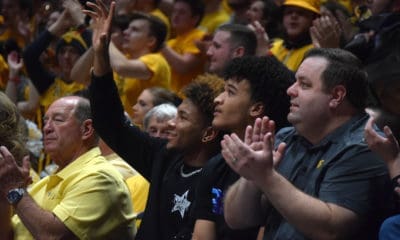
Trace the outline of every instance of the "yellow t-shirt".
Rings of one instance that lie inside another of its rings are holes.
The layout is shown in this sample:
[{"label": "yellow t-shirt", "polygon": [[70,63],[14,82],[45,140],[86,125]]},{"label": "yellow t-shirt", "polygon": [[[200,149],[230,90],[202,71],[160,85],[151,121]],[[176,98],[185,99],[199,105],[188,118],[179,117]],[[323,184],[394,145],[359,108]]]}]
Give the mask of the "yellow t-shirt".
[{"label": "yellow t-shirt", "polygon": [[60,79],[62,78],[56,77],[52,85],[41,95],[40,100],[40,105],[44,113],[53,102],[58,99],[62,97],[70,95],[85,88],[86,87],[82,84],[74,82],[70,83],[67,83],[64,81]]},{"label": "yellow t-shirt", "polygon": [[[145,209],[145,207],[147,202],[149,190],[149,183],[142,175],[138,174],[134,176],[127,179],[126,182],[131,194],[131,200],[133,204],[135,214],[142,213]],[[141,221],[137,219],[136,224],[137,229],[140,225]]]},{"label": "yellow t-shirt", "polygon": [[[128,188],[123,180],[121,175],[101,155],[99,148],[93,148],[78,158],[56,174],[46,177],[37,183],[33,185],[30,191],[30,195],[44,210],[51,211],[70,230],[80,239],[123,239],[131,239],[136,230],[133,222],[134,216]],[[23,225],[17,215],[12,218],[15,239],[33,239],[29,232]]]},{"label": "yellow t-shirt", "polygon": [[230,18],[229,14],[224,10],[221,7],[219,10],[213,13],[207,14],[204,15],[200,24],[200,28],[209,34],[213,34],[218,27],[223,24],[228,22]]},{"label": "yellow t-shirt", "polygon": [[204,72],[204,66],[205,60],[200,51],[195,45],[195,41],[203,39],[206,33],[198,29],[193,29],[193,30],[183,35],[178,36],[175,38],[168,41],[166,44],[179,54],[185,54],[187,53],[197,55],[202,58],[203,62],[196,67],[190,72],[186,74],[181,74],[177,73],[173,68],[172,71],[172,78],[171,87],[173,91],[178,92],[186,85],[194,79],[198,75]]},{"label": "yellow t-shirt", "polygon": [[283,44],[283,40],[282,39],[278,39],[273,42],[273,47],[270,49],[273,55],[287,67],[291,70],[295,72],[298,68],[300,64],[303,59],[306,52],[314,47],[312,44],[306,45],[300,48],[296,49],[292,49],[290,50],[286,48]]},{"label": "yellow t-shirt", "polygon": [[136,102],[138,97],[143,90],[150,87],[156,87],[154,86],[163,87],[169,89],[171,85],[171,71],[170,67],[167,62],[161,54],[157,53],[147,54],[139,58],[140,62],[141,60],[153,74],[152,79],[144,80],[136,79],[134,78],[122,77],[115,73],[114,72],[114,77],[124,109],[132,118],[133,112],[132,107]]}]

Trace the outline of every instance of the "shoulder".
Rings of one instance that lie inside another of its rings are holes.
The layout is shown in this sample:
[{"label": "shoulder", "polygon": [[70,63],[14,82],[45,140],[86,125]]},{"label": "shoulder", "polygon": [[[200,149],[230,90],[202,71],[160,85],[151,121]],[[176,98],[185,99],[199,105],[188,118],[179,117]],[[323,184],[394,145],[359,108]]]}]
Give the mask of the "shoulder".
[{"label": "shoulder", "polygon": [[276,138],[277,142],[286,142],[287,140],[288,139],[296,134],[296,131],[294,127],[287,127],[280,129],[276,134]]},{"label": "shoulder", "polygon": [[207,161],[207,162],[203,168],[203,173],[206,174],[210,174],[214,172],[214,174],[216,169],[220,169],[222,167],[228,167],[226,164],[224,159],[221,154],[218,154],[216,155]]}]

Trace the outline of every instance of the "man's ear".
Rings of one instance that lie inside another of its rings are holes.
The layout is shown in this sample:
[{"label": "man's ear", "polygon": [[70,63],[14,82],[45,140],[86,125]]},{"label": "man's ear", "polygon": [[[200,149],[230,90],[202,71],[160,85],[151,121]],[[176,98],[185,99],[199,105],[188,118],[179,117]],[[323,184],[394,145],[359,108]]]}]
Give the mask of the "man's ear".
[{"label": "man's ear", "polygon": [[260,102],[258,102],[254,103],[250,108],[250,112],[249,113],[251,117],[255,118],[260,117],[264,115],[265,115],[265,109],[264,105]]},{"label": "man's ear", "polygon": [[82,136],[82,138],[86,140],[87,139],[93,136],[93,135],[95,131],[92,124],[92,119],[88,119],[84,121],[81,126]]},{"label": "man's ear", "polygon": [[152,36],[150,38],[149,36],[149,41],[147,43],[148,48],[152,51],[154,51],[154,50],[156,46],[157,41],[156,37]]},{"label": "man's ear", "polygon": [[346,96],[347,92],[346,88],[342,85],[338,85],[332,88],[331,93],[332,99],[330,100],[329,107],[333,108],[337,108],[344,100]]},{"label": "man's ear", "polygon": [[243,46],[238,46],[240,47],[235,48],[233,53],[233,57],[236,58],[236,57],[240,57],[244,56],[245,52],[245,50]]},{"label": "man's ear", "polygon": [[206,128],[203,133],[202,142],[205,143],[213,141],[218,135],[219,131],[210,126]]}]

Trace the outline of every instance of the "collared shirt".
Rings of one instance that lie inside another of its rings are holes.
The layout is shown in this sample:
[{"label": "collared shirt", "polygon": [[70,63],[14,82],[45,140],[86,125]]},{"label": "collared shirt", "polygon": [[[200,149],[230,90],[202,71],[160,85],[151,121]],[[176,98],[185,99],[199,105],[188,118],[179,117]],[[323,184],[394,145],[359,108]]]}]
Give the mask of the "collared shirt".
[{"label": "collared shirt", "polygon": [[[125,184],[120,173],[116,170],[101,156],[99,148],[93,148],[72,162],[60,171],[43,179],[34,185],[30,191],[30,195],[43,210],[51,211],[70,230],[80,239],[129,239],[134,233],[135,228],[132,220],[134,217],[128,189]],[[12,219],[16,239],[33,239],[16,214]]]},{"label": "collared shirt", "polygon": [[[277,135],[277,144],[284,141],[287,145],[284,157],[278,167],[279,172],[300,190],[327,203],[332,203],[350,210],[359,216],[362,221],[361,226],[350,239],[376,239],[380,223],[390,212],[393,205],[391,201],[392,190],[390,184],[390,179],[384,162],[375,154],[370,151],[363,138],[364,128],[368,115],[354,117],[346,123],[324,138],[320,143],[313,145],[304,138],[298,135],[294,128],[284,128]],[[264,239],[307,239],[302,233],[298,232],[296,228],[285,220],[276,209],[272,209],[267,219]]]}]

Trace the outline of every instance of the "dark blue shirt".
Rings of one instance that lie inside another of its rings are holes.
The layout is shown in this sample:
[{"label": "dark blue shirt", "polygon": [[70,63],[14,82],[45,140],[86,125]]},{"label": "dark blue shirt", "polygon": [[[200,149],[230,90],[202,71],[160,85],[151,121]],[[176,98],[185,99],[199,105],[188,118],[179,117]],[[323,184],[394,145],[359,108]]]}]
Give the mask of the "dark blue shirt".
[{"label": "dark blue shirt", "polygon": [[[355,230],[355,234],[348,239],[377,239],[379,226],[383,219],[388,216],[392,209],[393,205],[392,191],[389,176],[385,164],[377,155],[370,151],[364,139],[364,126],[369,117],[365,114],[353,118],[323,139],[320,143],[313,145],[297,133],[293,127],[282,129],[277,135],[276,145],[284,141],[287,145],[285,154],[278,168],[279,172],[295,186],[302,191],[325,202],[332,203],[350,210],[357,214],[361,218],[360,228]],[[285,220],[276,209],[271,209],[267,219],[264,239],[308,239]]]}]

